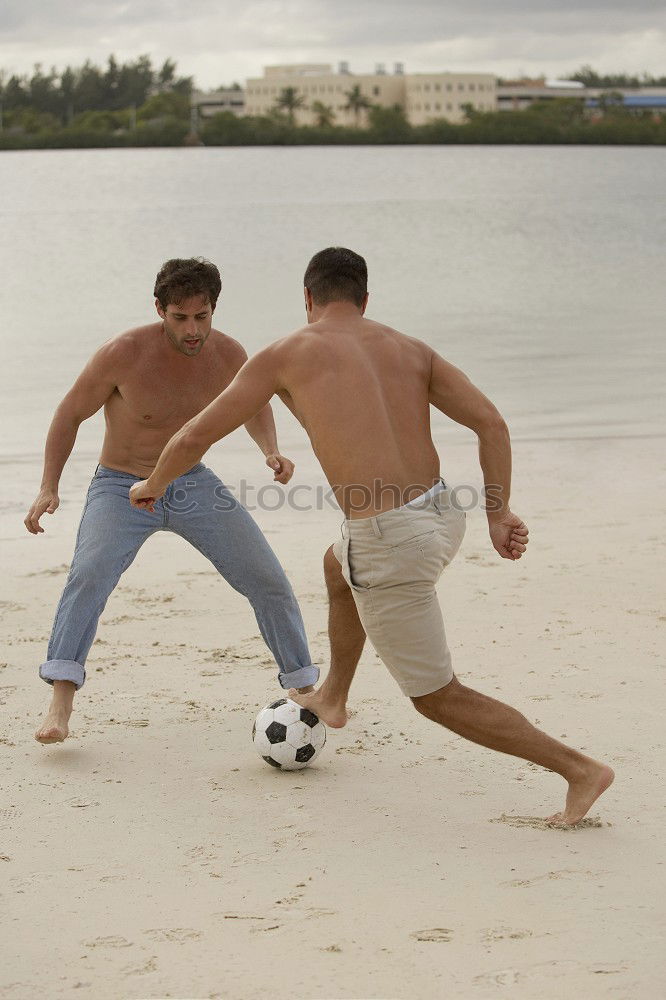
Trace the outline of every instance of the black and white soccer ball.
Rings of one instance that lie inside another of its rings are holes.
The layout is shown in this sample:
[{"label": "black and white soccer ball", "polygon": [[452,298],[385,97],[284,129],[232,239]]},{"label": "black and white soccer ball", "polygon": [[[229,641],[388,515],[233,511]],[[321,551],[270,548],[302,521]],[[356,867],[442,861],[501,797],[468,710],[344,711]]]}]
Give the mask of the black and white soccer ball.
[{"label": "black and white soccer ball", "polygon": [[304,768],[314,761],[322,749],[326,741],[326,730],[324,725],[315,714],[286,698],[282,698],[268,705],[260,711],[253,726],[252,735],[255,748],[267,763],[274,767],[284,770],[296,770]]}]

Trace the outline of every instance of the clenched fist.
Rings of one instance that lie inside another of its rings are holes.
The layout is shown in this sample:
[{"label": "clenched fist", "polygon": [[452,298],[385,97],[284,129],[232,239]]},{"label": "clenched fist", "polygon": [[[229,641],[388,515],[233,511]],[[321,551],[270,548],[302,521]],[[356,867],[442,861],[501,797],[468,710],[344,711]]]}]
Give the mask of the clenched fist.
[{"label": "clenched fist", "polygon": [[489,520],[489,532],[492,543],[495,549],[503,558],[514,560],[520,559],[525,551],[529,540],[529,534],[527,526],[518,516],[507,510],[496,520]]}]

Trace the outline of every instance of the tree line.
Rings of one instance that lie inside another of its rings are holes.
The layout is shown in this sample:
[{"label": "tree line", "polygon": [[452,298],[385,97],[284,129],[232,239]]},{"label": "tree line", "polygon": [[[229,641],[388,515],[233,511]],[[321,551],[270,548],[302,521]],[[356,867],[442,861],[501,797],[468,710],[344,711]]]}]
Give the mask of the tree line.
[{"label": "tree line", "polygon": [[566,78],[583,83],[586,87],[607,89],[618,88],[659,87],[666,86],[666,76],[656,77],[646,73],[640,75],[618,74],[600,74],[587,64]]},{"label": "tree line", "polygon": [[[478,143],[499,144],[666,144],[666,118],[647,111],[628,111],[612,89],[600,99],[598,113],[590,115],[578,97],[538,102],[522,111],[480,112],[467,104],[464,121],[457,125],[441,119],[418,126],[410,125],[401,106],[389,108],[373,105],[356,83],[346,94],[346,109],[352,111],[354,126],[336,125],[333,107],[317,100],[310,107],[295,87],[284,87],[268,115],[239,117],[226,111],[197,122],[191,116],[192,77],[178,77],[176,63],[169,59],[156,69],[147,55],[122,65],[112,55],[102,70],[88,62],[81,67],[46,73],[37,65],[32,76],[0,76],[0,149],[120,146],[240,145],[309,145]],[[296,112],[303,108],[313,112],[314,125],[296,125]],[[589,77],[595,73],[586,66],[577,75]]]},{"label": "tree line", "polygon": [[222,112],[205,121],[200,130],[200,138],[204,145],[327,145],[400,144],[614,144],[666,145],[666,118],[653,116],[651,112],[630,112],[615,101],[609,100],[595,117],[588,115],[578,99],[566,98],[539,102],[522,111],[480,112],[468,104],[465,109],[465,120],[458,125],[440,118],[416,127],[410,124],[403,109],[397,105],[391,108],[365,105],[357,111],[350,105],[357,119],[355,126],[338,126],[332,122],[328,110],[310,106],[317,122],[308,126],[297,126],[294,120],[295,107],[289,110],[286,99],[266,116],[237,117],[230,112]]},{"label": "tree line", "polygon": [[111,54],[105,67],[101,68],[87,61],[80,67],[68,67],[60,73],[54,68],[47,72],[37,63],[31,75],[10,75],[0,70],[0,148],[18,148],[43,145],[96,145],[95,139],[107,138],[103,145],[124,145],[129,136],[137,144],[159,144],[158,139],[172,140],[166,144],[180,144],[187,133],[193,80],[189,77],[177,76],[177,64],[169,58],[156,69],[148,55],[122,64]]}]

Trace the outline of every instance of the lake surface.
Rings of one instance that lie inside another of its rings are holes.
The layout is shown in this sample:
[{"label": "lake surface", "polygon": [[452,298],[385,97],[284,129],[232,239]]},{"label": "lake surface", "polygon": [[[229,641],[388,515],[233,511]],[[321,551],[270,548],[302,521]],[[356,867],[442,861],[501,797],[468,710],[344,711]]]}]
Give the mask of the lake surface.
[{"label": "lake surface", "polygon": [[[0,459],[6,465],[38,464],[52,411],[94,348],[116,333],[153,318],[153,277],[165,258],[203,254],[218,264],[224,279],[215,325],[241,340],[250,353],[303,323],[302,274],[311,254],[329,244],[347,245],[367,256],[372,294],[368,314],[423,339],[464,370],[500,406],[516,440],[661,435],[666,430],[660,396],[664,373],[664,266],[666,151],[652,148],[440,147],[130,150],[5,152],[0,155],[0,314],[2,318],[2,383]],[[82,428],[76,455],[89,461],[98,449],[103,424],[99,415]],[[283,446],[303,434],[288,415],[279,415]],[[443,419],[434,421],[438,441],[453,440],[464,431]]]}]

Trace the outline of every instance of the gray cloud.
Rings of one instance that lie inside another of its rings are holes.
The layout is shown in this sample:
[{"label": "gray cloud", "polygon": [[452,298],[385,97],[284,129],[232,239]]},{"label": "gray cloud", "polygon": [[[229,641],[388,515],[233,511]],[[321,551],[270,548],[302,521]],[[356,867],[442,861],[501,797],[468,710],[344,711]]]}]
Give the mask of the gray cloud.
[{"label": "gray cloud", "polygon": [[204,86],[259,73],[264,63],[294,61],[332,61],[349,58],[356,70],[367,71],[377,61],[404,61],[412,71],[452,68],[487,69],[494,72],[536,71],[559,72],[590,61],[601,69],[666,71],[666,9],[655,9],[654,0],[560,0],[469,0],[464,4],[450,0],[360,0],[251,0],[243,5],[225,0],[105,0],[86,0],[78,5],[66,0],[4,0],[0,8],[0,67],[25,71],[36,61],[61,67],[68,62],[79,63],[88,57],[101,62],[111,50],[124,59],[147,51],[157,60],[171,56],[178,61],[180,71],[193,75]]}]

